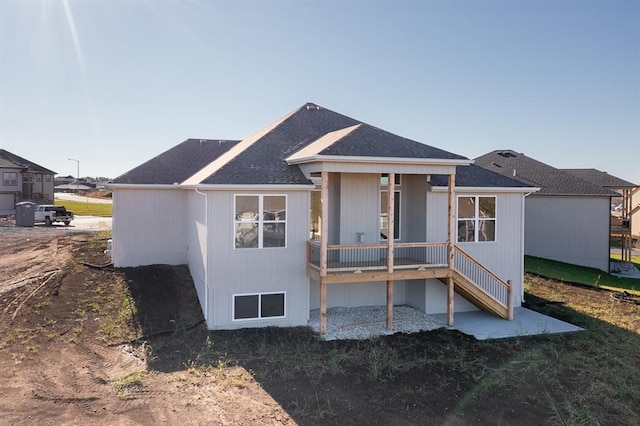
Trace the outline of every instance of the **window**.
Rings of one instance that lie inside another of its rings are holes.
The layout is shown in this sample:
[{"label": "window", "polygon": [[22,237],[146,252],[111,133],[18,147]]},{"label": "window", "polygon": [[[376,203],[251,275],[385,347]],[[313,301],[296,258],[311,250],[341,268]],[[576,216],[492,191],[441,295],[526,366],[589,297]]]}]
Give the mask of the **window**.
[{"label": "window", "polygon": [[250,248],[263,248],[286,247],[286,196],[282,195],[235,195],[235,249]]},{"label": "window", "polygon": [[[388,192],[387,188],[388,184],[388,174],[382,174],[380,181],[381,188],[380,195],[380,240],[387,240],[389,226],[388,221]],[[394,193],[394,240],[400,240],[400,221],[401,191],[397,189]],[[401,186],[401,174],[394,174],[394,183],[396,188]]]},{"label": "window", "polygon": [[[388,232],[388,191],[380,191],[380,238],[383,240],[387,240]],[[395,194],[394,199],[394,240],[400,239],[400,205],[401,191],[394,191]]]},{"label": "window", "polygon": [[233,295],[233,320],[241,320],[267,318],[285,318],[285,292],[271,293],[243,294]]},{"label": "window", "polygon": [[496,221],[496,197],[468,196],[459,196],[458,201],[457,211],[458,233],[457,242],[495,241]]},{"label": "window", "polygon": [[322,220],[322,211],[321,192],[316,190],[310,192],[310,240],[319,240],[322,232],[321,226]]},{"label": "window", "polygon": [[38,182],[42,182],[42,174],[36,174],[36,181]]},{"label": "window", "polygon": [[3,175],[3,185],[6,186],[16,186],[18,185],[17,176],[17,172],[4,172]]},{"label": "window", "polygon": [[51,176],[52,175],[48,174],[46,175],[45,176],[45,181],[47,182],[51,182]]}]

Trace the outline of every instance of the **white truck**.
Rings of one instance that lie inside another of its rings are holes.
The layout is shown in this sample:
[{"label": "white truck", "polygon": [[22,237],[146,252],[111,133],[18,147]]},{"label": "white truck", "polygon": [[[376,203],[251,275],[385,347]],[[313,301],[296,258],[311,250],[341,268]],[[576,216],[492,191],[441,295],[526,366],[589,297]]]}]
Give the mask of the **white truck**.
[{"label": "white truck", "polygon": [[39,224],[43,222],[48,226],[55,222],[62,222],[67,227],[74,218],[74,212],[66,210],[65,206],[55,205],[39,205],[35,207],[35,216],[34,221]]}]

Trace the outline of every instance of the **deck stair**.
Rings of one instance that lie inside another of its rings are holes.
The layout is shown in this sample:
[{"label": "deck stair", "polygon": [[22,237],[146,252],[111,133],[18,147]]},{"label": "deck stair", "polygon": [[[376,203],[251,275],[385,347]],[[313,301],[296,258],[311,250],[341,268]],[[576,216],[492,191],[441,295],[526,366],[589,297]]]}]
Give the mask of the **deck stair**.
[{"label": "deck stair", "polygon": [[[501,318],[511,320],[513,319],[513,294],[511,282],[502,280],[457,246],[454,246],[454,265],[453,272],[454,290],[477,307]],[[447,285],[447,278],[439,278],[443,283]]]}]

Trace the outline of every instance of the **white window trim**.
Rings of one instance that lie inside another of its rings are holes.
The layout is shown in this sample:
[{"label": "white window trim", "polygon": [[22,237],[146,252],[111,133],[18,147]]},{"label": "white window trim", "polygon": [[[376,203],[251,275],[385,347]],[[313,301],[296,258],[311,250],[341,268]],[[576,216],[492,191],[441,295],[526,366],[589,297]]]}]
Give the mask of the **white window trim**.
[{"label": "white window trim", "polygon": [[[286,194],[234,194],[233,215],[233,223],[234,225],[232,230],[233,234],[232,239],[234,250],[241,250],[286,249],[288,242],[288,198]],[[250,247],[240,248],[236,247],[236,224],[241,223],[256,223],[256,221],[240,221],[236,220],[236,201],[237,197],[258,197],[259,201],[258,208],[259,209],[257,222],[258,226],[258,247]],[[285,208],[286,220],[269,220],[265,221],[263,218],[263,202],[265,196],[281,196],[285,198]],[[277,223],[283,223],[285,226],[285,244],[281,247],[263,247],[263,232],[265,222],[266,224]]]},{"label": "white window trim", "polygon": [[[232,298],[231,302],[232,308],[232,322],[241,322],[261,320],[261,321],[279,319],[286,318],[287,314],[287,298],[286,291],[275,291],[273,292],[243,293],[232,294]],[[258,296],[258,317],[252,318],[247,318],[235,319],[235,298],[238,296]],[[271,295],[274,294],[283,294],[283,308],[284,316],[261,317],[261,299],[263,295]]]},{"label": "white window trim", "polygon": [[[497,210],[498,206],[497,199],[498,197],[494,195],[481,195],[461,194],[456,196],[456,233],[455,240],[456,244],[477,244],[496,243],[498,240],[498,215]],[[475,208],[473,220],[474,222],[474,241],[459,241],[458,226],[460,220],[470,220],[473,218],[459,218],[459,202],[460,198],[475,198],[476,201],[474,206]],[[494,220],[494,240],[488,241],[481,241],[478,239],[479,225],[480,220]],[[495,218],[479,218],[479,198],[493,198],[495,207]]]},{"label": "white window trim", "polygon": [[[18,186],[18,173],[16,172],[3,172],[3,186]],[[11,177],[8,179],[5,178],[6,175],[15,175],[15,180],[11,179]]]}]

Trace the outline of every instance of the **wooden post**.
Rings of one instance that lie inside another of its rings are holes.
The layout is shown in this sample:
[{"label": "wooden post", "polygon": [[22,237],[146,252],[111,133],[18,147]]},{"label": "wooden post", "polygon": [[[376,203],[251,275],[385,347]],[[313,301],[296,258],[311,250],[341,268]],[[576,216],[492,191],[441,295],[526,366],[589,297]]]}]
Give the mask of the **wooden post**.
[{"label": "wooden post", "polygon": [[[387,231],[387,268],[389,275],[393,274],[394,268],[394,250],[395,228],[395,173],[388,173],[387,198],[387,220],[388,218]],[[394,280],[387,280],[387,296],[386,300],[387,308],[387,317],[386,326],[389,330],[393,328],[393,306],[394,308],[393,294]]]},{"label": "wooden post", "polygon": [[324,281],[324,277],[321,277],[320,288],[320,335],[326,335],[326,285],[327,285]]},{"label": "wooden post", "polygon": [[326,333],[326,288],[325,277],[327,276],[328,244],[328,219],[329,189],[329,174],[325,171],[321,171],[321,210],[322,214],[321,221],[321,228],[322,230],[320,238],[321,242],[320,253],[320,334],[323,335]]},{"label": "wooden post", "polygon": [[324,171],[321,174],[321,224],[322,230],[320,238],[321,243],[320,252],[320,274],[322,278],[327,275],[328,228],[328,224],[329,184],[329,176],[328,172]]},{"label": "wooden post", "polygon": [[[448,253],[447,263],[451,273],[454,268],[454,251],[455,229],[455,174],[449,174],[448,179],[448,243],[447,247]],[[447,280],[447,325],[452,326],[454,322],[454,282],[453,277],[449,276]]]},{"label": "wooden post", "polygon": [[453,270],[454,266],[454,251],[455,229],[455,174],[450,174],[448,178],[448,268]]},{"label": "wooden post", "polygon": [[447,280],[447,325],[451,327],[454,323],[454,282],[453,277],[448,277]]},{"label": "wooden post", "polygon": [[386,283],[387,291],[387,295],[386,299],[387,305],[387,309],[386,328],[390,331],[393,327],[393,308],[394,310],[393,301],[393,293],[394,281],[389,279]]},{"label": "wooden post", "polygon": [[508,320],[512,321],[513,319],[514,321],[514,301],[513,284],[511,280],[506,281],[508,285],[507,289],[508,305]]}]

